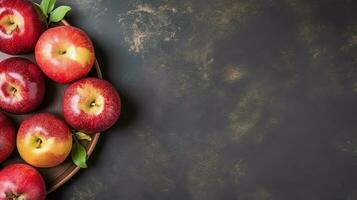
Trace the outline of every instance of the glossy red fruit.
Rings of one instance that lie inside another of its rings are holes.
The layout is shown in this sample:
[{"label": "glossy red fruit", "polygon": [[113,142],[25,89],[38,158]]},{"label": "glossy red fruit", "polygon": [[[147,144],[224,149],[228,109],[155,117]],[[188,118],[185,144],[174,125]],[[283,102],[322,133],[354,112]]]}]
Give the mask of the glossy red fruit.
[{"label": "glossy red fruit", "polygon": [[45,200],[46,196],[46,190],[45,181],[37,170],[30,166],[25,164],[11,164],[0,171],[0,200]]},{"label": "glossy red fruit", "polygon": [[4,52],[8,54],[23,54],[33,52],[37,41],[42,33],[46,30],[47,27],[45,18],[35,4],[28,0],[0,0],[0,51]]},{"label": "glossy red fruit", "polygon": [[78,81],[69,86],[66,90],[63,99],[63,103],[62,107],[65,120],[75,129],[81,131],[88,133],[93,133],[105,131],[115,124],[119,117],[121,109],[121,101],[118,93],[110,83],[104,80],[96,78],[87,78]]},{"label": "glossy red fruit", "polygon": [[15,145],[15,133],[16,135],[15,129],[12,123],[4,114],[0,112],[0,163],[7,159],[12,152],[13,152]]},{"label": "glossy red fruit", "polygon": [[95,58],[94,49],[91,41],[85,32],[77,28],[70,26],[61,26],[49,29],[43,33],[38,42],[35,49],[35,57],[38,64],[46,76],[59,83],[69,83],[79,79],[87,75],[94,64]]},{"label": "glossy red fruit", "polygon": [[23,114],[32,111],[38,107],[42,101],[44,97],[45,89],[45,84],[43,75],[39,68],[33,63],[29,60],[24,58],[17,57],[13,57],[4,60],[0,62],[0,108],[5,111],[17,114]]}]

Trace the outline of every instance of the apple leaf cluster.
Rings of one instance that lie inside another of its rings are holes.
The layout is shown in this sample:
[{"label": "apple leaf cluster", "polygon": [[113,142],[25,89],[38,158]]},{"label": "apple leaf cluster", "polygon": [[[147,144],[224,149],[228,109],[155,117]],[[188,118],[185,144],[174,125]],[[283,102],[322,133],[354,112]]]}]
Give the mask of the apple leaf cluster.
[{"label": "apple leaf cluster", "polygon": [[39,7],[43,14],[48,20],[48,24],[58,22],[62,20],[67,13],[68,12],[72,9],[68,6],[63,5],[56,8],[55,9],[56,0],[42,0],[40,4],[35,4]]},{"label": "apple leaf cluster", "polygon": [[87,161],[87,155],[86,150],[83,146],[78,140],[84,140],[91,141],[92,139],[90,136],[82,132],[75,132],[73,136],[74,137],[74,141],[71,154],[72,159],[73,163],[80,167],[81,168],[87,168],[86,159]]}]

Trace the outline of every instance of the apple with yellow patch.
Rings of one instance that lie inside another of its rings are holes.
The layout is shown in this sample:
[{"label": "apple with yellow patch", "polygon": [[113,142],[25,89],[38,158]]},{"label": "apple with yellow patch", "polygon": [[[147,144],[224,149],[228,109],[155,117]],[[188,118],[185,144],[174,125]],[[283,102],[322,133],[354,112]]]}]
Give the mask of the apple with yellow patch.
[{"label": "apple with yellow patch", "polygon": [[86,33],[78,28],[70,26],[60,26],[58,27],[50,28],[42,34],[37,43],[35,49],[35,57],[38,64],[46,76],[59,83],[69,83],[79,79],[87,75],[94,64],[95,56],[93,45]]},{"label": "apple with yellow patch", "polygon": [[62,120],[51,114],[45,113],[40,113],[26,119],[22,122],[18,131],[16,142],[18,151],[21,157],[28,163],[36,167],[53,167],[58,165],[62,163],[67,157],[71,151],[72,145],[72,138],[71,131],[68,125]]},{"label": "apple with yellow patch", "polygon": [[71,126],[79,131],[82,131],[88,133],[93,133],[105,131],[115,124],[119,117],[121,110],[121,103],[119,95],[115,88],[108,82],[104,80],[96,78],[85,78],[74,83],[67,88],[64,95],[62,107],[64,118]]}]

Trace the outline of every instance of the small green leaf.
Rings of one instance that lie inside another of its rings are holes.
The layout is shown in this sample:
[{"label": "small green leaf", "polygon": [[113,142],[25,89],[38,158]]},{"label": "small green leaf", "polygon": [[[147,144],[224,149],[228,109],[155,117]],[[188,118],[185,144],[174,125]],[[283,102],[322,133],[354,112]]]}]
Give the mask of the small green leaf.
[{"label": "small green leaf", "polygon": [[54,22],[58,22],[63,19],[66,13],[72,9],[68,6],[61,6],[59,7],[58,7],[50,13],[49,23]]},{"label": "small green leaf", "polygon": [[39,6],[40,10],[47,19],[48,16],[43,9],[43,7],[41,5]]},{"label": "small green leaf", "polygon": [[73,144],[71,155],[73,163],[81,168],[87,168],[87,166],[86,162],[87,158],[86,149],[80,144],[76,138],[75,137],[75,142]]},{"label": "small green leaf", "polygon": [[53,11],[56,1],[57,0],[50,0],[47,10],[47,14],[51,13]]},{"label": "small green leaf", "polygon": [[90,136],[82,132],[75,132],[75,136],[78,138],[76,139],[83,140],[91,141],[92,139]]},{"label": "small green leaf", "polygon": [[48,7],[51,0],[42,0],[40,4],[40,7],[44,15],[47,16],[48,12],[46,11],[48,11]]}]

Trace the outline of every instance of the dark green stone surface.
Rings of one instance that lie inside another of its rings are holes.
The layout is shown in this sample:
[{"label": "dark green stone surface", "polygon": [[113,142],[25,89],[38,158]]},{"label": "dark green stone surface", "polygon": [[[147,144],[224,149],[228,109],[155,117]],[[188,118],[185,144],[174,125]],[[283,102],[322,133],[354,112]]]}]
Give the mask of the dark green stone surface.
[{"label": "dark green stone surface", "polygon": [[231,199],[248,200],[357,200],[357,1],[353,0],[145,0],[68,0],[59,2],[71,5],[73,9],[67,19],[73,24],[87,31],[94,42],[98,59],[103,68],[105,78],[113,83],[120,92],[123,100],[123,114],[118,124],[102,136],[93,156],[89,159],[89,168],[81,171],[62,188],[50,195],[48,199],[85,200],[105,200],[109,199],[152,200],[163,199],[191,200]]}]

